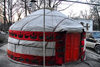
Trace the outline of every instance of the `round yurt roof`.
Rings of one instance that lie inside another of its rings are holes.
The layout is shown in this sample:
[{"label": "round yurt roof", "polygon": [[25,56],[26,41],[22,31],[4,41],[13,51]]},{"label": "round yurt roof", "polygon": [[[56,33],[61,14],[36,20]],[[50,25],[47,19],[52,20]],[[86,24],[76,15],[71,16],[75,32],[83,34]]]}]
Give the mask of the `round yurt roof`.
[{"label": "round yurt roof", "polygon": [[[77,32],[75,31],[79,32],[82,31],[83,27],[83,26],[76,21],[68,18],[63,14],[60,12],[53,10],[45,9],[45,30],[50,32],[55,31],[53,32],[67,31],[73,32],[73,31]],[[38,10],[29,15],[23,19],[13,24],[10,28],[10,30],[15,30],[30,31],[43,31],[44,27],[43,26],[43,9],[39,9],[41,10]]]}]

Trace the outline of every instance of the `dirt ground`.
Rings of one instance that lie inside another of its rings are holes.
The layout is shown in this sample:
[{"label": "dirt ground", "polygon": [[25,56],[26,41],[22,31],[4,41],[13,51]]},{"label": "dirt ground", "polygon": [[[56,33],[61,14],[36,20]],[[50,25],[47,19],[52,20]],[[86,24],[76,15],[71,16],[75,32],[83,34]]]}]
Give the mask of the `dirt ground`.
[{"label": "dirt ground", "polygon": [[[86,52],[86,57],[87,57],[85,61],[83,62],[76,62],[63,64],[62,66],[49,66],[52,67],[100,67],[100,54],[98,54],[93,51],[89,49],[87,49]],[[0,48],[0,67],[42,67],[40,66],[28,66],[20,64],[17,64],[12,62],[8,60],[6,52],[6,47],[8,46],[5,45],[1,47]]]}]

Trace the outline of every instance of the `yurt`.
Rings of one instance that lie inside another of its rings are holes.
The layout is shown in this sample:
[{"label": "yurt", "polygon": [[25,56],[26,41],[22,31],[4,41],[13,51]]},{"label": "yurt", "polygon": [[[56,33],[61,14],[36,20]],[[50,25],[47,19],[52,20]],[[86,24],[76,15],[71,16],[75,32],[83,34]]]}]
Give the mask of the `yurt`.
[{"label": "yurt", "polygon": [[45,38],[45,65],[48,66],[57,65],[61,65],[65,63],[78,61],[81,60],[81,61],[84,60],[85,54],[85,32],[83,26],[76,21],[75,21],[72,19],[67,18],[65,15],[60,12],[54,10],[46,9],[45,10],[45,37],[43,37],[44,26],[43,21],[43,9],[41,9],[34,12],[23,19],[17,22],[16,22],[10,27],[9,32],[8,46],[7,51],[8,58],[13,61],[24,64],[35,65],[43,65],[43,38]]}]

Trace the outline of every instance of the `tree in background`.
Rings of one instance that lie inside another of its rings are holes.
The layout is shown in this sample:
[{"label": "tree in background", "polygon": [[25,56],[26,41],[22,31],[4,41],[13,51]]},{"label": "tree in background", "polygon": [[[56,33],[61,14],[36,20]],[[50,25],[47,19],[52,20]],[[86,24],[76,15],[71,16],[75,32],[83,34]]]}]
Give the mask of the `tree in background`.
[{"label": "tree in background", "polygon": [[[90,14],[92,19],[94,20],[94,30],[100,30],[100,14],[99,16],[100,12],[100,6],[94,5],[95,6],[91,6]],[[100,0],[90,0],[91,3],[95,3],[100,4]]]},{"label": "tree in background", "polygon": [[[8,15],[11,15],[8,17],[12,17],[12,21],[13,23],[13,18],[15,15],[19,15],[18,16],[16,19],[23,15],[24,17],[28,15],[30,13],[35,11],[39,9],[42,9],[43,7],[43,2],[44,4],[43,0],[7,0],[9,8],[8,6],[8,13],[7,11]],[[61,2],[58,0],[46,0],[46,8],[53,9],[57,9],[57,7]],[[19,13],[22,15],[17,14]],[[18,20],[19,20],[20,19],[18,19]]]},{"label": "tree in background", "polygon": [[6,31],[10,28],[9,27],[14,21],[13,22],[14,17],[18,11],[20,8],[21,10],[20,4],[19,6],[18,0],[0,0],[0,18],[4,18],[2,19],[0,19],[0,20],[4,20],[0,22],[2,22],[2,25],[0,26],[1,28],[0,29],[4,31]]},{"label": "tree in background", "polygon": [[80,11],[80,13],[79,17],[85,19],[90,19],[88,13],[86,9],[83,13],[83,11]]},{"label": "tree in background", "polygon": [[[28,0],[28,3],[29,7],[27,8],[30,8],[32,12],[37,10],[40,9],[45,8],[43,7],[44,1],[44,0],[32,0]],[[46,1],[45,3],[45,7],[51,9],[57,9],[57,6],[62,2],[58,0],[45,0]]]}]

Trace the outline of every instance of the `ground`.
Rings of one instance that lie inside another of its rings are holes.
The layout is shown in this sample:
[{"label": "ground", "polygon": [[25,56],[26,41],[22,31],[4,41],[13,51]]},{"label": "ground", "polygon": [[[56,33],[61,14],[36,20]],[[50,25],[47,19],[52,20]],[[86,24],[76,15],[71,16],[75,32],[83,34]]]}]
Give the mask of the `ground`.
[{"label": "ground", "polygon": [[[87,57],[85,61],[83,62],[79,62],[67,63],[62,66],[52,66],[53,67],[100,67],[100,54],[94,53],[96,52],[90,49],[86,49],[86,57]],[[26,66],[21,64],[17,64],[12,62],[8,60],[6,52],[6,47],[7,45],[6,44],[1,47],[0,48],[0,67],[37,67],[35,66]],[[39,65],[38,67],[40,67]],[[51,67],[51,66],[50,66],[50,67]]]}]

